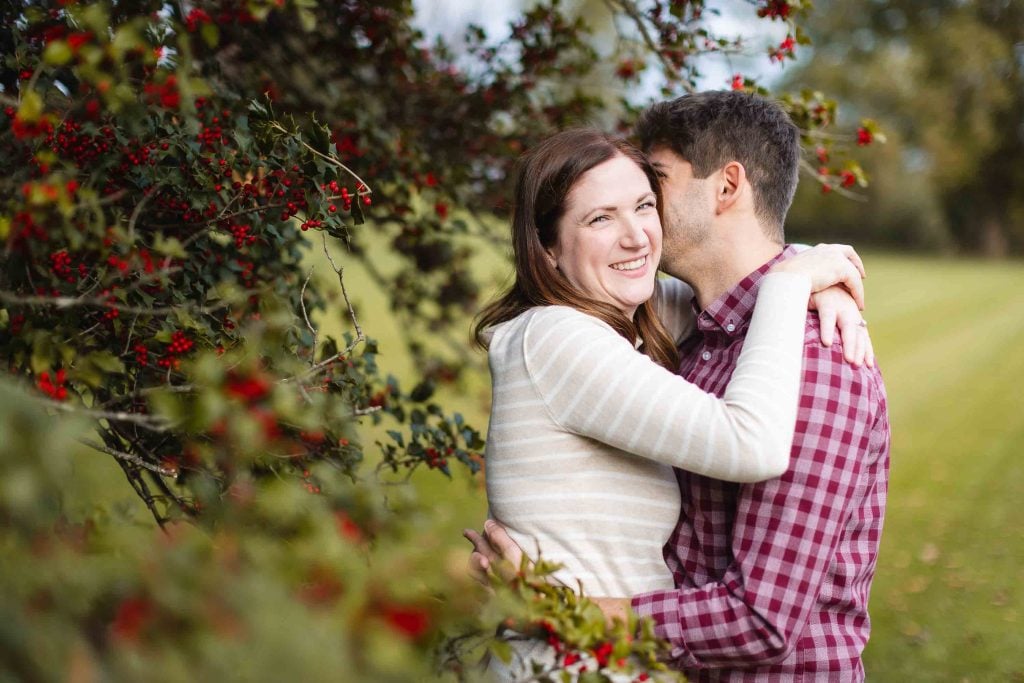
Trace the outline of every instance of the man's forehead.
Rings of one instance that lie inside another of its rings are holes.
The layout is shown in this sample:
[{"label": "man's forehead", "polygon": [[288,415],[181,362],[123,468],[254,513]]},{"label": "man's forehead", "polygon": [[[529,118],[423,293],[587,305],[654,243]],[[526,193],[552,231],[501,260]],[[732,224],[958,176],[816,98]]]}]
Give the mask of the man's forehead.
[{"label": "man's forehead", "polygon": [[688,162],[672,149],[664,146],[652,148],[648,154],[648,158],[655,169],[663,172],[675,167],[685,166]]}]

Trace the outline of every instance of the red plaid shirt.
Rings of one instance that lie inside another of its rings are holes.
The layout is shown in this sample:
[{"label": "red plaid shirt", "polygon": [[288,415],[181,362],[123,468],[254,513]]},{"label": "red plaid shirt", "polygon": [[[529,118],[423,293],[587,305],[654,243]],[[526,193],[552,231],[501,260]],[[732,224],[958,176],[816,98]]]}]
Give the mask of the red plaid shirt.
[{"label": "red plaid shirt", "polygon": [[[674,664],[695,681],[848,681],[864,679],[861,655],[869,634],[868,595],[875,568],[886,498],[890,443],[885,390],[878,369],[855,368],[843,360],[840,340],[827,349],[820,344],[818,316],[809,314],[806,329],[802,388],[789,470],[779,478],[755,484],[732,484],[681,471],[676,472],[684,501],[679,522],[665,549],[665,558],[675,577],[676,589],[634,596],[633,610],[656,620],[656,633],[672,643]],[[683,345],[681,375],[706,390],[721,396],[734,369],[749,324],[761,278],[774,263],[795,252],[789,249],[747,277],[698,315],[697,333]]]}]

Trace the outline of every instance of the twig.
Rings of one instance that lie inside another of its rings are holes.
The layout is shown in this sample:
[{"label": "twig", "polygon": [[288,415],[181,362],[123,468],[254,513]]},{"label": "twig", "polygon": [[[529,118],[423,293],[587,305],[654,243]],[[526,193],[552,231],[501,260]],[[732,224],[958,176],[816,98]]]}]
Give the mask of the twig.
[{"label": "twig", "polygon": [[129,219],[128,228],[128,241],[134,244],[135,236],[135,225],[145,205],[155,193],[156,186],[154,186],[151,192],[144,193],[142,198],[136,205]]},{"label": "twig", "polygon": [[[865,202],[869,199],[860,193],[852,192],[838,185],[819,180],[822,185],[828,187],[839,195],[855,201]],[[800,166],[803,170],[817,178],[818,176],[818,170],[805,159],[800,158]]]},{"label": "twig", "polygon": [[367,183],[353,171],[344,164],[333,157],[322,153],[311,146],[303,140],[296,134],[286,129],[277,122],[272,122],[270,127],[274,128],[287,135],[294,138],[311,152],[319,157],[344,170],[359,182],[365,190],[365,194],[372,193]]},{"label": "twig", "polygon": [[[343,267],[337,265],[328,248],[326,233],[321,233],[324,252],[338,278],[348,312],[356,333],[351,342],[341,351],[311,365],[308,371],[300,375],[282,379],[279,383],[285,383],[299,379],[306,379],[319,373],[336,361],[346,357],[361,343],[365,340],[365,336],[359,323],[347,291],[343,275]],[[315,349],[316,333],[314,329],[314,359],[315,357]],[[303,314],[307,313],[303,301]],[[306,321],[309,326],[308,316]]]},{"label": "twig", "polygon": [[681,83],[688,94],[697,91],[693,85],[683,78],[677,67],[667,59],[659,46],[650,35],[642,15],[635,5],[631,0],[605,0],[605,3],[614,14],[616,6],[626,13],[636,25],[646,46],[655,53],[664,68],[671,78]]},{"label": "twig", "polygon": [[[195,222],[189,225],[202,225],[203,227],[182,241],[182,248],[188,247],[188,246],[217,227],[220,222],[227,221],[239,216],[250,213],[256,213],[285,207],[286,203],[270,204],[262,206],[257,206],[244,209],[225,215],[219,216],[213,219],[209,219]],[[168,226],[173,224],[162,224],[161,225]]]},{"label": "twig", "polygon": [[114,457],[118,460],[163,476],[175,476],[175,471],[171,469],[165,468],[150,463],[137,455],[110,448],[89,439],[79,438],[79,442],[89,447]]},{"label": "twig", "polygon": [[343,268],[338,266],[335,262],[328,248],[327,242],[326,233],[321,233],[324,252],[330,263],[337,275],[345,302],[356,333],[356,337],[346,350],[345,356],[359,343],[365,339],[363,332],[359,324],[352,304],[347,291],[343,276]]},{"label": "twig", "polygon": [[118,411],[105,411],[76,406],[48,399],[39,398],[39,401],[50,407],[60,410],[99,419],[105,419],[109,421],[130,423],[138,425],[152,431],[161,433],[171,431],[175,425],[163,418],[158,416]]},{"label": "twig", "polygon": [[118,459],[117,462],[122,469],[131,486],[136,493],[143,501],[151,513],[160,528],[166,532],[165,525],[167,520],[161,516],[156,508],[154,499],[145,483],[141,478],[138,469],[134,468],[131,463]]},{"label": "twig", "polygon": [[302,286],[300,293],[300,303],[303,316],[307,327],[313,336],[312,344],[311,365],[315,364],[316,351],[318,336],[318,331],[311,323],[307,311],[304,298],[304,295],[314,270],[312,266]]},{"label": "twig", "polygon": [[198,307],[186,304],[175,306],[147,308],[109,302],[102,299],[94,298],[60,296],[56,297],[50,297],[38,295],[20,295],[5,291],[0,291],[0,300],[8,303],[32,306],[37,305],[53,306],[60,309],[82,306],[92,306],[111,309],[130,314],[145,315],[166,315],[181,310],[189,310],[201,315],[209,314],[233,305],[227,301],[212,307]]},{"label": "twig", "polygon": [[370,407],[359,409],[353,409],[352,414],[354,417],[363,416],[371,414],[378,412],[382,410],[382,406],[370,406]]},{"label": "twig", "polygon": [[131,343],[135,327],[139,317],[137,314],[133,319],[131,325],[129,329],[125,346],[124,350],[121,354],[127,354],[131,347]]}]

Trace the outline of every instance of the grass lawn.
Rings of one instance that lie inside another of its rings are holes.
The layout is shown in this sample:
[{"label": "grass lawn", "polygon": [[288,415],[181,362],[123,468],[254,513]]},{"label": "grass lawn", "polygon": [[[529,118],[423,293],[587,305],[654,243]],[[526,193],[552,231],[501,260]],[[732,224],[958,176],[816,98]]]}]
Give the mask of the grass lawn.
[{"label": "grass lawn", "polygon": [[870,603],[875,628],[865,656],[869,681],[1024,681],[1024,461],[1024,265],[874,256],[869,259],[868,316],[888,388],[893,444],[890,496],[879,566]]}]

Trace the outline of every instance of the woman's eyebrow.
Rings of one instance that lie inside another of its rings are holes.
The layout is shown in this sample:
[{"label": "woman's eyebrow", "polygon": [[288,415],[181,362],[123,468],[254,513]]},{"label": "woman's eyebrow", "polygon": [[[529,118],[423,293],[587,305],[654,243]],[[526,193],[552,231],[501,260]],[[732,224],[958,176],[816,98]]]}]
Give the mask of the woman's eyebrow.
[{"label": "woman's eyebrow", "polygon": [[618,210],[618,206],[611,205],[610,206],[596,207],[591,208],[585,213],[581,215],[580,219],[584,220],[593,214],[599,212],[614,212]]}]

